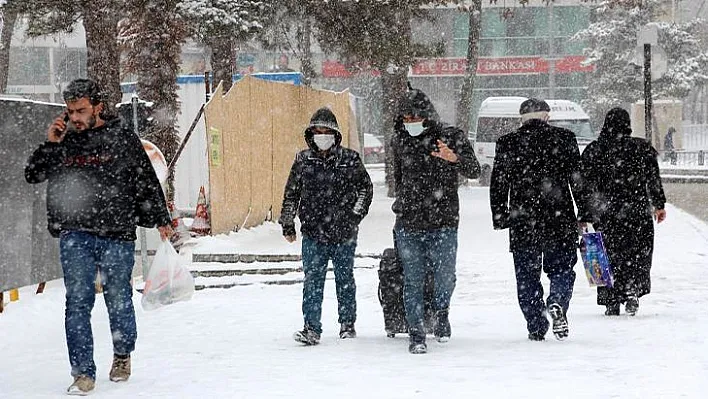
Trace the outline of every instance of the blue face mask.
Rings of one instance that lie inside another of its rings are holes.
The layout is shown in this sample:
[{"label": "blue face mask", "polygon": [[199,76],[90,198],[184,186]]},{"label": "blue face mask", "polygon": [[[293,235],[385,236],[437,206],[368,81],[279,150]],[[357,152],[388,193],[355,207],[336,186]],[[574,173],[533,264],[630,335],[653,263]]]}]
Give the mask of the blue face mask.
[{"label": "blue face mask", "polygon": [[404,126],[406,130],[412,137],[416,137],[420,135],[425,129],[425,127],[423,127],[423,122],[416,122],[414,123],[404,123]]}]

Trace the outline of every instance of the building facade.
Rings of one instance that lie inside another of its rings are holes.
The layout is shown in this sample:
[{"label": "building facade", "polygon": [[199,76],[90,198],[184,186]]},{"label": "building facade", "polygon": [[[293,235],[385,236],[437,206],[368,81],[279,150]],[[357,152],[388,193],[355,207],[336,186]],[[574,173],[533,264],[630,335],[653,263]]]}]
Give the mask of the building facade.
[{"label": "building facade", "polygon": [[[586,28],[590,23],[590,7],[578,0],[557,0],[548,4],[544,2],[534,2],[524,7],[516,5],[508,6],[501,2],[495,4],[483,3],[479,49],[479,59],[472,103],[472,121],[481,103],[485,98],[495,96],[533,96],[549,99],[564,99],[578,102],[585,98],[592,66],[583,65],[585,57],[581,54],[586,43],[570,40],[576,33]],[[421,24],[414,36],[434,38],[445,43],[446,57],[420,61],[413,66],[409,74],[411,83],[429,93],[441,110],[441,115],[446,121],[455,122],[456,105],[465,71],[469,28],[469,15],[453,8],[434,11],[439,21],[445,21],[446,30],[438,30],[439,22]],[[437,38],[430,35],[437,32]]]}]

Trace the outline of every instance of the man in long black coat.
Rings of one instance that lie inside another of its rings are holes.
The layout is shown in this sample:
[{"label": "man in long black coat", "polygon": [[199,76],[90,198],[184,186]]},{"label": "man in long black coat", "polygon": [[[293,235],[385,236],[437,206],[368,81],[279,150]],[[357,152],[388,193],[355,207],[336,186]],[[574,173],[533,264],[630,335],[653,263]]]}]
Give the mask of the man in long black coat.
[{"label": "man in long black coat", "polygon": [[[577,260],[578,225],[573,204],[573,195],[577,199],[580,193],[580,155],[574,133],[566,129],[555,127],[548,124],[550,108],[546,102],[538,99],[529,99],[521,104],[522,126],[516,131],[501,137],[496,144],[496,152],[490,187],[490,198],[494,229],[509,229],[510,247],[514,259],[519,303],[527,323],[530,340],[543,340],[549,327],[545,313],[546,309],[553,320],[553,331],[557,339],[564,339],[569,334],[566,316],[572,294],[575,277],[573,267]],[[542,270],[546,272],[551,282],[546,308],[543,298],[543,289],[540,280]]]},{"label": "man in long black coat", "polygon": [[651,288],[650,277],[654,237],[653,215],[660,224],[666,217],[665,198],[660,177],[656,151],[645,139],[632,137],[629,113],[619,107],[608,112],[599,138],[588,146],[583,153],[581,163],[584,186],[588,193],[589,204],[587,210],[591,213],[583,219],[593,222],[595,229],[602,232],[615,280],[612,288],[598,287],[597,304],[606,306],[606,316],[619,315],[621,303],[625,303],[627,313],[634,316],[639,306],[638,298],[649,293]]}]

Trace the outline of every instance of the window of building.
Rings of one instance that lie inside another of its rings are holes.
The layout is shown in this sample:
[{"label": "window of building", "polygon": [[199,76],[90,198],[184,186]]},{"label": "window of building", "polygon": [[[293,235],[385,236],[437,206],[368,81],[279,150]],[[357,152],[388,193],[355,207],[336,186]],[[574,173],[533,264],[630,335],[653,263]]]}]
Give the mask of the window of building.
[{"label": "window of building", "polygon": [[[586,43],[569,40],[574,34],[588,26],[590,14],[589,8],[584,6],[557,6],[553,8],[553,38],[550,37],[548,28],[550,7],[513,7],[513,16],[507,19],[502,16],[503,8],[487,8],[482,11],[482,22],[480,44],[480,57],[503,57],[545,55],[549,54],[549,45],[553,42],[553,50],[555,55],[580,55]],[[454,25],[453,54],[457,57],[466,57],[468,33],[468,16],[464,13],[458,13]]]},{"label": "window of building", "polygon": [[47,85],[51,84],[50,80],[49,65],[49,48],[19,47],[11,47],[10,52],[10,61],[8,77],[8,85]]},{"label": "window of building", "polygon": [[55,74],[57,82],[69,82],[78,78],[82,78],[87,76],[87,70],[86,66],[87,60],[87,53],[85,48],[65,48],[61,49],[54,49],[54,54]]}]

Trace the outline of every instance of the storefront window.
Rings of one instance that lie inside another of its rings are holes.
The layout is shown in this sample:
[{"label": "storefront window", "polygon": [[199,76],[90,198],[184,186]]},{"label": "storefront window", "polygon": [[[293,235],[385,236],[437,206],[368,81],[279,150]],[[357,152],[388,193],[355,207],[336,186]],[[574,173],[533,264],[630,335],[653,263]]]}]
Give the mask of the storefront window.
[{"label": "storefront window", "polygon": [[49,65],[49,48],[40,47],[36,48],[32,47],[10,47],[10,60],[8,85],[47,85],[51,84],[50,80]]},{"label": "storefront window", "polygon": [[[574,34],[588,26],[590,13],[589,8],[582,6],[557,6],[553,8],[553,40],[549,36],[548,24],[550,8],[545,7],[521,7],[513,8],[513,16],[506,18],[502,16],[503,8],[488,8],[483,10],[480,45],[480,55],[484,57],[503,57],[541,55],[549,55],[549,46],[552,42],[554,55],[580,55],[586,44],[569,40]],[[453,51],[456,57],[466,57],[468,33],[468,15],[459,12],[455,21]]]}]

